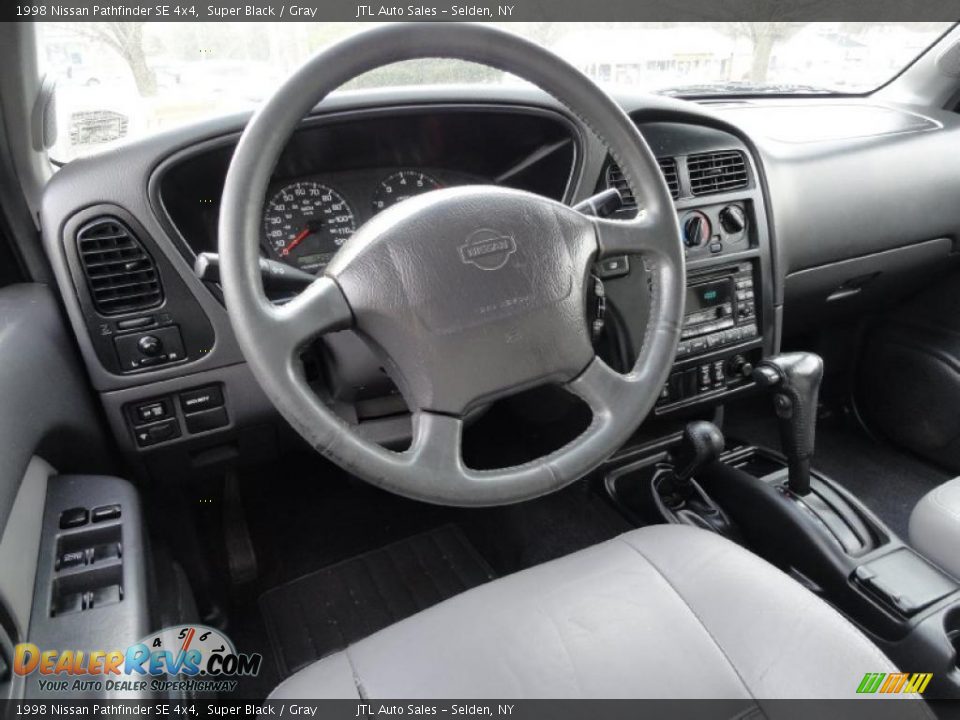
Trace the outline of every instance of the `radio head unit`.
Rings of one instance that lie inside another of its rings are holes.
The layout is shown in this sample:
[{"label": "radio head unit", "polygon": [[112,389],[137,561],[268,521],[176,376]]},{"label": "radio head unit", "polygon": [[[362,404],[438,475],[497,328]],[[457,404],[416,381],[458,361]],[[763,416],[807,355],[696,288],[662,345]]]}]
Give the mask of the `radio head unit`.
[{"label": "radio head unit", "polygon": [[677,354],[678,358],[697,354],[721,346],[754,339],[759,335],[755,302],[752,264],[744,263],[702,279],[691,278],[687,289],[684,322]]}]

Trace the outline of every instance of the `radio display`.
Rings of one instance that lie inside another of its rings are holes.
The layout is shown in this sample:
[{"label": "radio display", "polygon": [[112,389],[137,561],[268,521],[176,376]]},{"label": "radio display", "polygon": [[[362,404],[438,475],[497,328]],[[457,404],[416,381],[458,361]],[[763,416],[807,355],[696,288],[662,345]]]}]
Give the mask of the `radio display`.
[{"label": "radio display", "polygon": [[720,280],[697,285],[689,286],[687,290],[685,314],[689,315],[704,310],[732,302],[732,281],[728,278]]}]

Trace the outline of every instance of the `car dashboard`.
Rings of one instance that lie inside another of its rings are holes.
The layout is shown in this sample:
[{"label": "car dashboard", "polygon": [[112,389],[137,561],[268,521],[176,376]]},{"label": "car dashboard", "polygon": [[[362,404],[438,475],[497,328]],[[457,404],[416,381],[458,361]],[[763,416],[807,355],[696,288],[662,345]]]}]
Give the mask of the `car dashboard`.
[{"label": "car dashboard", "polygon": [[[688,284],[685,320],[674,368],[651,416],[665,424],[696,409],[712,408],[751,388],[750,369],[763,355],[776,352],[785,329],[785,302],[795,297],[792,323],[799,328],[906,293],[930,270],[953,262],[959,211],[929,202],[943,190],[931,184],[917,162],[897,170],[929,190],[904,224],[896,187],[867,197],[853,187],[822,181],[827,167],[838,177],[856,178],[856,169],[883,156],[937,157],[960,130],[955,117],[926,118],[887,107],[881,111],[904,119],[856,139],[823,133],[809,142],[773,137],[781,122],[760,117],[777,104],[712,106],[637,94],[619,98],[657,158],[674,201],[685,249]],[[216,252],[219,201],[230,158],[247,116],[239,115],[174,130],[62,168],[47,187],[42,212],[44,240],[90,375],[120,447],[151,474],[200,470],[221,462],[269,457],[288,430],[249,372],[237,345],[217,282],[199,279],[192,269],[199,254]],[[572,204],[611,186],[622,192],[621,217],[631,216],[644,199],[633,195],[601,142],[560,104],[534,90],[470,88],[346,93],[329,98],[301,123],[278,164],[265,201],[261,246],[263,256],[316,275],[355,229],[390,205],[434,188],[483,183],[520,189]],[[374,442],[403,444],[411,425],[404,400],[370,348],[349,330],[325,337],[303,354],[304,369],[321,399]],[[614,368],[627,369],[643,343],[650,293],[643,257],[608,258],[594,268],[598,353]],[[956,186],[957,169],[940,164],[928,175]],[[844,284],[866,277],[860,288],[829,300]],[[832,124],[830,102],[819,102],[820,124]],[[818,206],[804,206],[804,194],[818,196]],[[858,112],[882,112],[865,103]]]}]

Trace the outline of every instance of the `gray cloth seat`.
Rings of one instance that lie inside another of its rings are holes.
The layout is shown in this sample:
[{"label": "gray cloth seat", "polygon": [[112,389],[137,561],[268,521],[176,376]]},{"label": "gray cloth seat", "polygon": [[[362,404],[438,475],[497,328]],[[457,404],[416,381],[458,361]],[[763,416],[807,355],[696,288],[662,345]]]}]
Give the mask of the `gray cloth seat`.
[{"label": "gray cloth seat", "polygon": [[938,486],[923,497],[913,510],[909,522],[909,536],[912,546],[927,558],[955,577],[960,579],[960,555],[956,552],[960,544],[960,478],[956,478]]},{"label": "gray cloth seat", "polygon": [[[473,589],[392,626],[300,670],[275,689],[272,699],[341,698],[758,698],[853,697],[864,672],[895,672],[892,662],[842,616],[787,575],[737,545],[707,531],[672,525],[639,529],[596,546]],[[903,711],[928,718],[922,703],[907,703]]]}]

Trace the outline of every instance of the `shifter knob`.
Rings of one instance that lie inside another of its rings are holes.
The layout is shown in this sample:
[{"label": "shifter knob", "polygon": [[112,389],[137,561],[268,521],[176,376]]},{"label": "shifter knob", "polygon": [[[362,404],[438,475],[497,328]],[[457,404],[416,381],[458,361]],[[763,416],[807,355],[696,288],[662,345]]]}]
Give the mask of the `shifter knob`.
[{"label": "shifter knob", "polygon": [[687,424],[684,430],[680,445],[674,455],[675,466],[674,475],[675,481],[681,484],[687,483],[700,469],[718,458],[724,449],[725,443],[723,435],[717,426],[707,421],[695,421]]},{"label": "shifter knob", "polygon": [[753,378],[759,386],[772,389],[774,393],[774,408],[780,424],[781,444],[789,465],[789,487],[796,495],[807,495],[810,491],[810,462],[814,449],[818,393],[823,373],[823,361],[818,355],[806,352],[794,352],[763,359],[754,370]]}]

